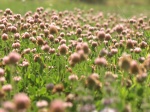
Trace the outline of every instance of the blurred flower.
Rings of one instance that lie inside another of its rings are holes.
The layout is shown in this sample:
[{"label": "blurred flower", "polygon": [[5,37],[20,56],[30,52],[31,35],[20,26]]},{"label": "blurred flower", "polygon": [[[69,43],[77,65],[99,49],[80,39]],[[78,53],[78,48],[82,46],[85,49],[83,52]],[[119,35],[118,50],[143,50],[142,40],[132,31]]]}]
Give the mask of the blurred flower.
[{"label": "blurred flower", "polygon": [[99,112],[116,112],[118,111],[112,108],[106,107],[104,109]]},{"label": "blurred flower", "polygon": [[[3,108],[9,112],[14,112],[15,110],[15,106],[13,102],[9,101],[5,101],[3,104]],[[1,111],[0,110],[0,112],[1,112]]]},{"label": "blurred flower", "polygon": [[64,88],[65,87],[61,84],[56,84],[58,85],[55,85],[52,91],[54,93],[58,93],[63,92]]},{"label": "blurred flower", "polygon": [[0,68],[0,77],[4,76],[5,72],[4,69]]},{"label": "blurred flower", "polygon": [[124,53],[119,59],[119,63],[118,63],[121,68],[122,69],[126,71],[129,70],[131,61],[131,59],[130,55]]},{"label": "blurred flower", "polygon": [[97,65],[102,66],[106,66],[107,64],[107,60],[103,57],[99,57],[95,59],[94,63]]},{"label": "blurred flower", "polygon": [[[10,54],[9,52],[8,59],[8,63],[13,64],[17,63],[21,58],[20,54],[19,54],[16,52],[11,52]],[[4,62],[5,63],[7,63],[5,59]]]},{"label": "blurred flower", "polygon": [[58,48],[61,55],[65,55],[67,53],[68,49],[69,48],[65,45],[67,44],[63,44],[58,47]]},{"label": "blurred flower", "polygon": [[22,79],[21,76],[14,76],[13,79],[15,82],[18,82]]},{"label": "blurred flower", "polygon": [[74,74],[71,75],[67,78],[71,81],[74,81],[78,80],[78,76]]},{"label": "blurred flower", "polygon": [[30,102],[31,104],[30,98],[24,93],[19,93],[15,95],[13,99],[15,106],[15,107],[18,111],[21,110],[28,109],[30,106]]},{"label": "blurred flower", "polygon": [[6,84],[8,85],[3,85],[2,88],[2,90],[6,92],[10,92],[12,89],[12,85],[10,84]]},{"label": "blurred flower", "polygon": [[52,101],[50,105],[49,112],[65,112],[64,103],[63,101],[59,100],[56,100]]},{"label": "blurred flower", "polygon": [[38,101],[36,104],[37,107],[39,108],[43,108],[48,106],[48,102],[44,100],[40,100],[42,101]]}]

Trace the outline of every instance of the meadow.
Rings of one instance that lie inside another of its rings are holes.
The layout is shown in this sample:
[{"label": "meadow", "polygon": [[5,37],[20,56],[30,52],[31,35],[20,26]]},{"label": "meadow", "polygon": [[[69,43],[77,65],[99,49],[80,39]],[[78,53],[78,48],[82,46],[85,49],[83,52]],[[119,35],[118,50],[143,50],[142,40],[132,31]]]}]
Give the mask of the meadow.
[{"label": "meadow", "polygon": [[63,1],[53,0],[51,2],[48,0],[25,0],[21,1],[17,0],[4,0],[0,5],[0,88],[0,112],[150,112],[150,89],[150,78],[149,74],[150,66],[150,27],[149,8],[147,3],[143,2],[131,4],[117,3],[110,2],[104,5],[102,4],[88,4],[83,2],[77,1],[61,0]]}]

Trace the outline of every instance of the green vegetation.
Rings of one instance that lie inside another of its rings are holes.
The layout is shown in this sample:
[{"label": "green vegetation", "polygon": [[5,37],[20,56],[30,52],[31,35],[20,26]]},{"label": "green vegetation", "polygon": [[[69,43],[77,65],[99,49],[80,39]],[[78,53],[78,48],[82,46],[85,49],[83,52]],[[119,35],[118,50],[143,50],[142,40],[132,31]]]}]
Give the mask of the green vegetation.
[{"label": "green vegetation", "polygon": [[149,2],[145,0],[140,1],[132,0],[133,1],[125,0],[121,1],[107,0],[107,2],[104,6],[104,4],[88,4],[84,2],[80,2],[79,0],[2,0],[0,6],[2,10],[5,10],[6,8],[10,8],[13,12],[18,13],[25,14],[25,13],[30,10],[35,12],[36,8],[41,6],[45,8],[46,9],[51,10],[51,9],[59,11],[68,10],[73,10],[75,7],[78,8],[82,9],[87,10],[91,8],[95,9],[96,11],[100,11],[112,13],[116,13],[124,17],[131,17],[134,13],[134,15],[138,15],[141,13],[143,13],[149,16],[149,12],[150,8],[149,6]]},{"label": "green vegetation", "polygon": [[149,90],[150,84],[150,33],[150,19],[148,1],[138,1],[140,2],[126,0],[126,4],[124,4],[125,0],[116,2],[109,0],[105,4],[89,4],[85,2],[65,0],[28,0],[24,1],[16,0],[3,0],[0,5],[1,9],[0,14],[0,92],[0,112],[149,112],[150,110]]}]

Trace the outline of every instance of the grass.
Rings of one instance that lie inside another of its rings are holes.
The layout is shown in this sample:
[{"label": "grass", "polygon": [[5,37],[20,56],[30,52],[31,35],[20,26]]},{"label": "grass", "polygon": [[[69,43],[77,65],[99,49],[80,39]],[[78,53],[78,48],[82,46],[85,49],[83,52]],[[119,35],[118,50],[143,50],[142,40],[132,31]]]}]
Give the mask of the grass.
[{"label": "grass", "polygon": [[[39,111],[53,112],[57,108],[62,108],[60,112],[64,112],[62,105],[68,104],[65,112],[84,112],[88,109],[95,112],[105,112],[104,110],[108,109],[111,111],[126,112],[126,110],[134,112],[149,112],[150,76],[150,58],[149,53],[150,47],[149,14],[148,12],[150,8],[145,3],[125,5],[121,2],[109,2],[105,5],[95,4],[89,4],[77,1],[63,0],[28,0],[24,1],[16,0],[3,0],[0,5],[2,10],[9,8],[15,13],[19,13],[23,15],[28,11],[34,12],[25,16],[13,15],[9,14],[9,10],[6,10],[8,14],[4,16],[3,13],[0,13],[0,66],[0,108],[7,108],[2,105],[6,101],[11,101],[17,108],[21,104],[27,104],[23,101],[30,99],[31,105],[28,104],[25,106],[29,111],[23,110],[25,112],[35,112]],[[22,101],[23,96],[19,99],[22,103],[16,104],[14,96],[21,92],[27,93],[26,99]],[[42,100],[47,101],[48,104],[43,108],[36,106],[36,103]],[[131,22],[127,19],[133,16],[140,16],[140,13],[149,17],[135,17],[135,23]],[[54,102],[55,99],[60,99],[64,102],[55,103],[55,106],[50,108],[49,105]],[[48,14],[41,9],[35,13],[37,7],[43,6],[45,10],[49,10]],[[97,15],[102,11],[104,14],[104,18]],[[21,80],[14,80],[14,77],[21,77]],[[17,52],[12,56],[8,53]],[[94,13],[89,9],[94,8]],[[74,8],[78,8],[82,10],[74,10]],[[53,48],[56,52],[51,52]],[[17,38],[16,34],[21,36]],[[65,10],[69,10],[68,14]],[[62,11],[62,15],[58,12]],[[12,110],[12,112],[16,112],[16,110]],[[122,21],[123,18],[126,21]],[[128,54],[124,54],[125,51]],[[85,111],[80,110],[85,109]]]},{"label": "grass", "polygon": [[87,10],[91,8],[95,9],[95,11],[102,11],[106,13],[115,13],[120,15],[125,18],[127,17],[131,17],[133,14],[136,15],[145,14],[149,16],[150,15],[149,12],[150,9],[149,4],[144,3],[138,4],[125,4],[121,2],[118,3],[114,1],[109,3],[105,5],[101,4],[88,4],[83,2],[67,0],[23,0],[3,0],[0,5],[0,9],[5,10],[6,8],[10,8],[13,12],[18,13],[25,14],[27,11],[32,10],[30,11],[35,11],[37,7],[41,7],[41,6],[49,10],[53,9],[54,10],[60,11],[67,10],[74,10],[74,8],[79,8],[85,10]]}]

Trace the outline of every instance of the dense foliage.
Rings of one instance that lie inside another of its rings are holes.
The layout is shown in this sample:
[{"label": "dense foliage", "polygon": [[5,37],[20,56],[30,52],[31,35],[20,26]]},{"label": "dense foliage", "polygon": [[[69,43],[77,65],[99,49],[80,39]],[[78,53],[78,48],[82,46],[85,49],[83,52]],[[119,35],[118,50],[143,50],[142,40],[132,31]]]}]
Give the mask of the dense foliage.
[{"label": "dense foliage", "polygon": [[45,10],[41,7],[34,12],[28,11],[25,15],[15,14],[9,9],[0,12],[0,59],[0,100],[1,112],[71,112],[148,112],[150,103],[149,96],[150,92],[149,88],[150,84],[149,83],[150,57],[149,53],[150,49],[150,21],[148,17],[143,15],[139,17],[134,16],[129,19],[125,19],[115,14],[103,14],[103,12],[95,13],[93,9],[85,11],[85,10],[76,9],[73,11],[68,11],[68,10],[60,12],[52,10],[48,11]]}]

